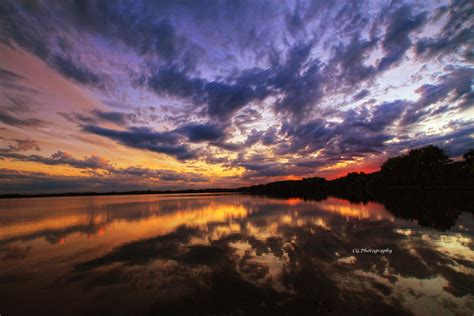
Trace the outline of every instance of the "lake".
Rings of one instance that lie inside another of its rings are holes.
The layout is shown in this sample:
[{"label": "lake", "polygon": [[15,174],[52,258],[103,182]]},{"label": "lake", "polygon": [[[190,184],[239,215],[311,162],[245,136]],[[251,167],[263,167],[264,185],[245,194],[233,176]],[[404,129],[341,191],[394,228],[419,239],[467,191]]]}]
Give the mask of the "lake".
[{"label": "lake", "polygon": [[473,241],[474,221],[472,213],[457,211],[448,227],[429,226],[423,219],[412,219],[408,216],[397,217],[381,203],[355,203],[332,197],[321,200],[305,200],[298,198],[275,198],[237,194],[185,194],[179,195],[139,195],[13,199],[0,200],[0,312],[1,316],[20,315],[246,315],[354,315],[471,315],[474,310],[474,254]]}]

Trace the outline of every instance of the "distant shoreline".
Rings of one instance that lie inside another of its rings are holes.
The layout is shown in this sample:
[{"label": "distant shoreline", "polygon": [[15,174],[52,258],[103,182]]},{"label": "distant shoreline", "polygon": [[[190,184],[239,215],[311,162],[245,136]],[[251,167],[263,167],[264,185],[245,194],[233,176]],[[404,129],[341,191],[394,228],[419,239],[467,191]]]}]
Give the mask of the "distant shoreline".
[{"label": "distant shoreline", "polygon": [[[113,191],[107,192],[74,192],[56,193],[34,194],[8,194],[0,195],[0,199],[31,198],[67,197],[96,196],[110,196],[133,195],[155,195],[178,194],[195,194],[218,193],[244,193],[262,195],[273,195],[266,193],[256,193],[251,190],[252,187],[239,187],[241,188],[221,189],[218,188],[214,189],[186,190],[178,190],[156,191],[151,190],[139,191],[129,191],[117,192]],[[403,187],[399,186],[397,187],[388,187],[383,190],[387,192],[394,191],[400,192],[403,191],[408,191],[412,192],[417,191],[427,192],[432,191],[445,191],[474,192],[474,187],[468,186],[434,186],[430,187],[408,186]],[[296,182],[303,181],[305,180],[292,180]],[[280,195],[282,194],[275,193],[275,195]],[[298,194],[294,194],[294,196],[298,196]],[[273,184],[274,182],[266,184]]]},{"label": "distant shoreline", "polygon": [[406,154],[390,158],[382,165],[380,171],[367,174],[362,172],[352,172],[343,177],[331,180],[318,177],[281,181],[236,188],[225,189],[219,188],[156,191],[152,190],[142,190],[118,192],[113,191],[105,192],[76,192],[32,194],[6,194],[0,195],[0,199],[48,197],[127,195],[163,194],[221,193],[230,192],[236,192],[266,195],[311,196],[338,196],[356,200],[364,200],[375,199],[389,192],[409,191],[414,192],[445,191],[451,193],[458,192],[464,194],[468,192],[474,192],[474,149],[465,153],[462,161],[451,161],[441,148],[430,145],[420,148],[414,149]]},{"label": "distant shoreline", "polygon": [[55,193],[33,194],[6,194],[0,195],[0,199],[28,198],[55,197],[63,197],[96,196],[108,196],[131,195],[151,195],[180,194],[188,194],[211,193],[239,193],[238,189],[203,189],[201,190],[178,190],[156,191],[151,190],[139,191],[131,191],[117,192],[113,191],[107,192],[77,192]]}]

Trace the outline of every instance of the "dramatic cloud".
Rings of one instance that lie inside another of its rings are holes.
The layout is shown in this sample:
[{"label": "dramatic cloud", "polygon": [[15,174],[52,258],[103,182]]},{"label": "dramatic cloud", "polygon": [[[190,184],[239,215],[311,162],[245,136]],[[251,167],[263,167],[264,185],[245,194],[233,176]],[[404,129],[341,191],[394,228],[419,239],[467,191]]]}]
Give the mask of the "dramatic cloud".
[{"label": "dramatic cloud", "polygon": [[14,151],[21,151],[17,147],[9,150],[4,151],[0,151],[0,158],[6,158],[15,160],[28,161],[36,162],[49,165],[67,165],[82,169],[87,168],[94,169],[98,169],[111,170],[114,168],[110,165],[109,161],[103,158],[96,155],[92,155],[83,159],[78,159],[74,157],[70,154],[62,151],[58,151],[50,156],[51,157],[46,157],[38,155],[26,155],[13,152]]},{"label": "dramatic cloud", "polygon": [[199,178],[194,178],[165,176],[165,181],[170,180],[166,183],[153,182],[153,179],[145,178],[140,180],[138,177],[122,176],[112,176],[104,177],[103,175],[97,176],[59,176],[51,175],[41,172],[20,171],[7,169],[0,169],[0,182],[10,184],[7,186],[2,187],[2,193],[24,193],[28,194],[46,192],[73,192],[96,191],[94,192],[115,191],[146,190],[151,189],[155,190],[180,189],[188,187],[190,182],[205,181],[205,179]]},{"label": "dramatic cloud", "polygon": [[474,32],[472,28],[472,16],[474,8],[474,4],[470,1],[463,0],[465,1],[453,1],[452,6],[445,6],[438,9],[438,14],[433,16],[433,20],[441,17],[444,15],[448,15],[448,20],[443,27],[439,36],[433,37],[425,37],[418,41],[416,47],[417,54],[427,57],[432,57],[439,55],[451,54],[455,52],[466,57],[467,59],[472,61],[472,51],[474,44]]},{"label": "dramatic cloud", "polygon": [[179,160],[186,160],[196,157],[196,155],[188,145],[179,143],[177,135],[169,132],[158,132],[151,129],[143,127],[141,128],[135,127],[125,130],[116,130],[104,128],[97,126],[90,125],[83,127],[84,131],[109,138],[130,147],[148,150],[153,152],[162,153],[176,157]]},{"label": "dramatic cloud", "polygon": [[394,63],[399,61],[412,44],[409,36],[411,32],[423,25],[426,20],[426,14],[425,12],[413,15],[411,7],[404,5],[398,9],[390,16],[387,31],[382,42],[382,46],[386,54],[381,60],[378,66],[379,69],[384,70]]},{"label": "dramatic cloud", "polygon": [[[30,155],[21,154],[17,152],[35,149],[39,149],[34,141],[28,140],[15,140],[18,145],[0,149],[0,159],[9,159],[19,161],[33,162],[48,165],[65,165],[80,169],[87,169],[86,175],[81,177],[76,177],[79,182],[83,184],[89,181],[100,184],[100,190],[114,190],[113,182],[126,184],[127,180],[132,186],[146,187],[142,184],[147,181],[153,182],[158,181],[186,183],[191,183],[208,182],[208,178],[195,173],[178,172],[171,170],[153,169],[134,166],[123,168],[116,167],[106,158],[96,155],[87,156],[81,159],[75,157],[68,152],[58,151],[49,157],[34,154]],[[13,184],[19,182],[24,184],[24,188],[39,186],[41,181],[37,180],[44,178],[46,182],[53,186],[61,184],[63,180],[61,177],[53,176],[49,176],[43,173],[19,172],[7,169],[1,169],[0,178]]]},{"label": "dramatic cloud", "polygon": [[189,124],[178,128],[177,132],[181,133],[187,137],[190,142],[214,141],[224,137],[223,128],[217,125],[203,124]]},{"label": "dramatic cloud", "polygon": [[[115,178],[143,174],[146,179],[195,183],[208,179],[212,184],[227,185],[326,174],[376,166],[387,156],[409,148],[431,143],[441,146],[452,155],[459,155],[473,147],[473,15],[474,5],[468,0],[414,2],[410,0],[394,2],[344,1],[189,1],[122,1],[118,2],[72,1],[53,3],[42,1],[21,2],[5,0],[0,9],[0,103],[0,125],[4,144],[0,152],[4,162],[20,161],[55,166],[66,165],[86,173],[101,172]],[[146,163],[164,166],[158,170],[184,170],[166,174],[147,167]],[[185,170],[195,170],[191,176],[183,176]],[[32,138],[38,143],[20,143]]]},{"label": "dramatic cloud", "polygon": [[447,105],[432,107],[441,101],[446,101],[452,104],[457,104],[460,109],[474,105],[474,93],[472,90],[472,81],[474,77],[474,69],[470,68],[459,68],[439,77],[439,84],[427,84],[423,85],[416,90],[421,96],[406,112],[401,123],[406,125],[415,123],[423,118],[437,116],[451,108]]}]

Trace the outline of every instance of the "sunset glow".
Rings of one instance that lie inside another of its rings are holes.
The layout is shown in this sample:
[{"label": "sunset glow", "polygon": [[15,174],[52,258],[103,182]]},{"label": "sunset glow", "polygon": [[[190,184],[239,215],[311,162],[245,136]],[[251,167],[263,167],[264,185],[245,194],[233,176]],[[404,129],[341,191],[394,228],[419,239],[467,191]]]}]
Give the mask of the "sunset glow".
[{"label": "sunset glow", "polygon": [[472,1],[297,1],[209,1],[118,1],[77,2],[71,1],[6,1],[0,7],[0,193],[34,193],[209,188],[230,188],[274,181],[319,176],[333,179],[355,171],[376,172],[384,160],[405,150],[430,144],[441,146],[452,157],[458,157],[474,145],[473,68],[473,38]]}]

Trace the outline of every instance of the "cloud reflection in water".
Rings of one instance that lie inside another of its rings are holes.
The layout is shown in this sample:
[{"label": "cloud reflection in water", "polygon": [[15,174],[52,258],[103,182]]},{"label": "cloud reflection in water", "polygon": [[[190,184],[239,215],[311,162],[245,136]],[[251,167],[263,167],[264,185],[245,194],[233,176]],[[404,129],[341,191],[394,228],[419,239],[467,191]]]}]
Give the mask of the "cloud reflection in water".
[{"label": "cloud reflection in water", "polygon": [[[46,301],[56,297],[67,303],[78,295],[82,296],[72,314],[96,313],[181,314],[237,313],[250,314],[345,314],[353,312],[355,308],[362,313],[413,314],[429,314],[434,312],[468,314],[474,305],[473,292],[469,284],[473,284],[472,215],[462,212],[455,227],[443,232],[405,220],[398,219],[378,203],[357,204],[334,198],[318,201],[266,198],[241,195],[188,195],[184,196],[136,196],[67,198],[51,199],[56,203],[46,203],[49,199],[37,199],[2,202],[0,220],[3,228],[0,243],[0,291],[2,298],[21,297],[30,301],[30,305],[21,307],[5,300],[8,311],[22,313],[33,311],[39,302],[32,293],[45,288]],[[392,255],[353,254],[352,248],[392,249]]]}]

